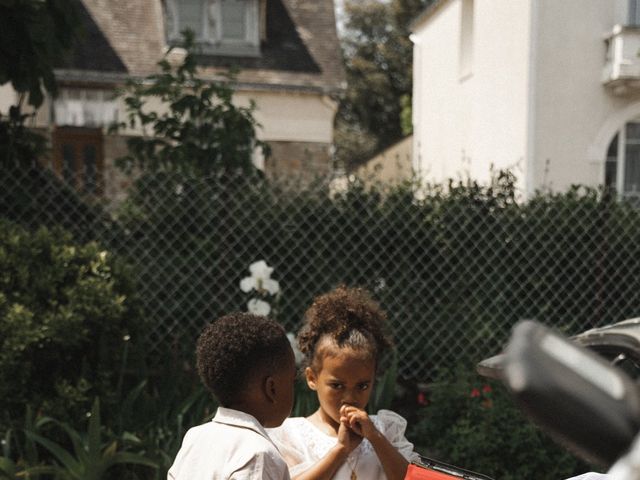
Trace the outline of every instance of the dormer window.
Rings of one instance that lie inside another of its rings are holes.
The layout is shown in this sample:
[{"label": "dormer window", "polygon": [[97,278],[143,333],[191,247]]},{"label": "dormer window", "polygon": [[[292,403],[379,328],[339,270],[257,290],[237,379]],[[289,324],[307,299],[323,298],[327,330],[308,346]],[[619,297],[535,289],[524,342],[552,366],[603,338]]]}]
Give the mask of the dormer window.
[{"label": "dormer window", "polygon": [[628,0],[628,26],[640,26],[640,0]]},{"label": "dormer window", "polygon": [[167,40],[169,44],[178,44],[181,40],[180,32],[188,28],[195,32],[195,39],[203,54],[238,56],[258,56],[260,52],[260,29],[261,7],[263,3],[259,0],[166,0],[166,24]]}]

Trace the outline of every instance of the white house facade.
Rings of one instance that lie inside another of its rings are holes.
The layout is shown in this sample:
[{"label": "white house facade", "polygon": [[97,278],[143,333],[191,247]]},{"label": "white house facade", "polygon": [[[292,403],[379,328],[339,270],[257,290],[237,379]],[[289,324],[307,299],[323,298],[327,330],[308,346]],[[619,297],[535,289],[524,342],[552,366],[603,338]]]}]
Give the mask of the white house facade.
[{"label": "white house facade", "polygon": [[439,0],[414,22],[412,38],[414,43],[414,80],[413,119],[414,125],[413,166],[425,180],[437,182],[450,178],[470,178],[486,182],[497,169],[509,169],[516,174],[520,191],[528,197],[538,189],[563,190],[573,184],[614,186],[626,196],[640,196],[640,19],[640,0]]}]

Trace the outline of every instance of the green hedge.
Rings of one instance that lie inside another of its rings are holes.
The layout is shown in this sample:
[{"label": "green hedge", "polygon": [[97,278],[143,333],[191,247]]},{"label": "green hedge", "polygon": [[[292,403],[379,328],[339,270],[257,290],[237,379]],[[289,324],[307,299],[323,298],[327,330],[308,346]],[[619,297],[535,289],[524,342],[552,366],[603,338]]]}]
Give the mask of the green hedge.
[{"label": "green hedge", "polygon": [[0,219],[0,409],[3,413],[0,422],[23,417],[24,405],[29,404],[55,414],[73,413],[78,404],[89,404],[93,395],[113,395],[122,367],[123,354],[129,342],[139,340],[145,324],[135,303],[135,289],[130,272],[108,252],[95,243],[77,244],[63,230],[42,228],[34,232]]},{"label": "green hedge", "polygon": [[540,478],[559,480],[593,469],[582,462],[555,443],[543,432],[533,425],[515,405],[504,387],[498,383],[486,381],[467,371],[460,370],[456,373],[446,372],[441,383],[436,383],[424,398],[425,405],[418,411],[415,421],[409,425],[408,436],[421,454],[502,480],[532,480]]},{"label": "green hedge", "polygon": [[245,308],[247,297],[237,286],[251,262],[262,258],[275,268],[273,275],[283,288],[274,314],[290,330],[296,331],[312,298],[342,282],[371,289],[388,312],[399,348],[401,377],[427,381],[438,367],[467,362],[468,366],[500,349],[512,325],[522,318],[534,318],[572,333],[640,314],[640,290],[636,273],[640,267],[640,211],[596,190],[575,188],[561,194],[540,193],[528,202],[516,202],[515,178],[503,172],[488,186],[466,183],[427,188],[410,183],[387,190],[365,187],[355,180],[344,192],[332,193],[325,183],[295,187],[259,178],[198,178],[166,174],[146,175],[139,180],[131,197],[119,213],[123,233],[114,248],[137,265],[143,296],[150,316],[157,322],[158,338],[182,347],[187,354],[201,325],[226,312]]}]

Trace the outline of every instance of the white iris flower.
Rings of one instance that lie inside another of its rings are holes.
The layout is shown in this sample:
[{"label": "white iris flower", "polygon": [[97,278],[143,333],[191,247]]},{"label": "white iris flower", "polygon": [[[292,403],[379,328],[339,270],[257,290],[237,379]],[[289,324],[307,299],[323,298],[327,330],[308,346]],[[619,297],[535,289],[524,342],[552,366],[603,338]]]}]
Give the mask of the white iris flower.
[{"label": "white iris flower", "polygon": [[271,309],[270,304],[262,300],[253,298],[253,299],[249,300],[248,305],[247,303],[247,308],[249,312],[255,315],[262,316],[266,316],[270,313]]},{"label": "white iris flower", "polygon": [[240,287],[243,292],[248,292],[252,290],[256,290],[260,293],[267,292],[271,295],[274,295],[278,293],[280,289],[278,281],[271,279],[270,276],[273,271],[273,267],[269,267],[264,260],[260,260],[249,265],[251,276],[243,278],[240,283]]}]

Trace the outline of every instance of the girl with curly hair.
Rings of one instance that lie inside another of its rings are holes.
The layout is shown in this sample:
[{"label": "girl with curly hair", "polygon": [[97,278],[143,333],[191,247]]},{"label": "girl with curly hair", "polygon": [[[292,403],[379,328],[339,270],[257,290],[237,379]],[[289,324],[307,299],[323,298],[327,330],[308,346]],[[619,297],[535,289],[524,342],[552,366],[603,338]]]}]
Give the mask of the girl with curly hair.
[{"label": "girl with curly hair", "polygon": [[306,418],[300,417],[287,419],[281,427],[269,431],[289,467],[293,480],[323,479],[348,480],[403,479],[410,461],[417,459],[413,446],[405,437],[406,422],[400,415],[388,410],[381,410],[375,415],[369,415],[365,410],[371,394],[377,370],[384,355],[391,347],[391,341],[385,330],[386,314],[364,289],[341,287],[317,297],[305,314],[305,323],[298,336],[298,345],[305,358],[304,374],[309,388],[317,393],[319,409]]}]

